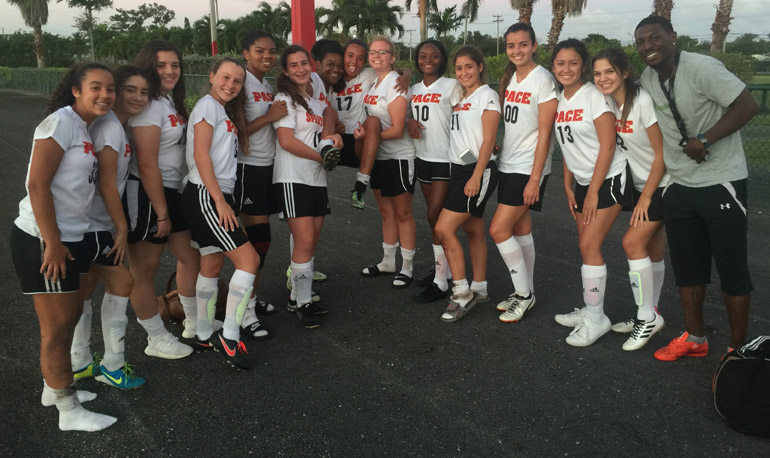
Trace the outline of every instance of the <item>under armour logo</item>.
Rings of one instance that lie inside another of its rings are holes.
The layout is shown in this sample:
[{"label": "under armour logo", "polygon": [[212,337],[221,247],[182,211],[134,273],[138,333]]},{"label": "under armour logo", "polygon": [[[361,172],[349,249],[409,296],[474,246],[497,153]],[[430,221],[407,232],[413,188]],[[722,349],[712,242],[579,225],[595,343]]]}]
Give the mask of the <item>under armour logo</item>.
[{"label": "under armour logo", "polygon": [[720,209],[724,210],[725,209],[730,209],[730,203],[726,203],[724,204],[720,204]]}]

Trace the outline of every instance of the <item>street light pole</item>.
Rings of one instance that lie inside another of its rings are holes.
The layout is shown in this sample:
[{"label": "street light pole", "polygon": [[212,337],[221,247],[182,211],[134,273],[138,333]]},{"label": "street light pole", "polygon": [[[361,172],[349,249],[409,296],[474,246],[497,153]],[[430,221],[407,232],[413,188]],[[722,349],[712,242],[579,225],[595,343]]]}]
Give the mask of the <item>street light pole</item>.
[{"label": "street light pole", "polygon": [[210,20],[211,42],[211,48],[212,56],[216,56],[218,52],[217,45],[217,26],[218,22],[217,5],[217,0],[210,0]]}]

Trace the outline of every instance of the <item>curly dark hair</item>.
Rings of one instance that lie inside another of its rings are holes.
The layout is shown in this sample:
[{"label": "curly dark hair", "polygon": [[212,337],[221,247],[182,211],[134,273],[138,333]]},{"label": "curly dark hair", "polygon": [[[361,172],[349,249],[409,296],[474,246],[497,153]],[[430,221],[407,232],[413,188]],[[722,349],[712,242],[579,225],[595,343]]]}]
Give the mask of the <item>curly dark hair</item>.
[{"label": "curly dark hair", "polygon": [[[292,102],[292,107],[296,108],[297,104],[303,107],[308,112],[312,114],[312,110],[308,105],[306,101],[302,90],[293,82],[289,78],[283,71],[277,79],[277,92],[288,94]],[[287,59],[289,55],[301,52],[304,53],[309,62],[310,59],[310,55],[302,46],[296,45],[290,45],[281,53],[281,65],[283,70],[287,71]]]},{"label": "curly dark hair", "polygon": [[184,73],[184,66],[181,52],[170,42],[166,40],[155,39],[147,41],[140,50],[135,60],[135,65],[143,70],[147,75],[150,88],[150,99],[156,99],[160,96],[161,86],[160,79],[156,67],[156,61],[157,53],[163,51],[174,52],[179,60],[180,78],[172,92],[172,97],[175,108],[180,116],[186,121],[188,118],[188,113],[184,101],[185,101],[186,91]]},{"label": "curly dark hair", "polygon": [[448,66],[448,55],[446,49],[442,43],[434,39],[428,39],[418,44],[414,52],[414,59],[415,67],[419,73],[423,74],[419,66],[419,53],[421,48],[426,45],[432,45],[438,49],[440,56],[440,63],[437,72],[438,76],[442,76],[446,73]]},{"label": "curly dark hair", "polygon": [[65,73],[57,86],[54,90],[49,100],[45,115],[47,116],[61,108],[68,106],[72,106],[76,101],[72,91],[73,87],[78,89],[78,91],[82,91],[82,82],[90,71],[95,70],[102,70],[107,72],[114,76],[111,70],[106,66],[100,63],[94,62],[88,62],[86,63],[76,64]]}]

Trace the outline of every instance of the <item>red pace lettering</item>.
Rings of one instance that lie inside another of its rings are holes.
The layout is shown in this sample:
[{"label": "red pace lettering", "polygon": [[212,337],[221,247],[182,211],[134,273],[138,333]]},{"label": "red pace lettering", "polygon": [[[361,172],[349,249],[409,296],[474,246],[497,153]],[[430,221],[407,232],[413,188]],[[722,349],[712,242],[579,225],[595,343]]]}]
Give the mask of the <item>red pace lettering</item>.
[{"label": "red pace lettering", "polygon": [[575,121],[583,121],[583,109],[573,110],[561,111],[556,114],[556,122],[561,123]]},{"label": "red pace lettering", "polygon": [[132,152],[130,144],[125,144],[125,152],[123,157],[127,157],[130,156],[131,152]]},{"label": "red pace lettering", "polygon": [[364,104],[372,105],[376,105],[377,104],[378,96],[376,95],[368,95],[364,96]]},{"label": "red pace lettering", "polygon": [[358,83],[341,91],[336,94],[338,96],[346,96],[351,95],[355,93],[362,93],[362,84]]},{"label": "red pace lettering", "polygon": [[171,127],[176,127],[185,123],[185,120],[178,114],[170,114],[172,115],[168,115],[171,125]]},{"label": "red pace lettering", "polygon": [[89,154],[95,157],[96,157],[93,144],[89,142],[83,141],[84,147],[84,154]]},{"label": "red pace lettering", "polygon": [[315,123],[319,125],[323,126],[323,117],[318,115],[307,112],[306,113],[306,122],[311,123]]},{"label": "red pace lettering", "polygon": [[237,135],[237,129],[234,123],[230,120],[226,120],[227,130],[228,133],[233,132]]},{"label": "red pace lettering", "polygon": [[525,104],[529,105],[531,102],[530,97],[531,99],[531,93],[527,92],[507,91],[506,89],[505,93],[505,97],[506,101],[512,103]]},{"label": "red pace lettering", "polygon": [[441,94],[435,93],[430,94],[417,94],[412,96],[411,102],[416,103],[439,103],[440,101]]},{"label": "red pace lettering", "polygon": [[469,111],[471,107],[472,104],[470,103],[466,103],[462,104],[459,104],[454,107],[453,111]]},{"label": "red pace lettering", "polygon": [[273,94],[268,93],[264,92],[252,92],[254,98],[254,102],[261,102],[259,101],[268,102],[272,102],[273,100]]},{"label": "red pace lettering", "polygon": [[621,119],[617,119],[619,120],[616,120],[616,131],[619,133],[629,134],[634,132],[633,127],[633,121],[627,120],[624,124]]}]

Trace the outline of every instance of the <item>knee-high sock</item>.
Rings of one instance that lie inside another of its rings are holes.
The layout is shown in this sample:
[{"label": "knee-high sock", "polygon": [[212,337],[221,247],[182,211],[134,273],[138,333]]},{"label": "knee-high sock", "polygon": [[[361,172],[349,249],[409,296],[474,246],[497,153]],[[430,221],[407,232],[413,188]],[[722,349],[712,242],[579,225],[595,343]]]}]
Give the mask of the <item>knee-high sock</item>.
[{"label": "knee-high sock", "polygon": [[529,288],[530,292],[534,292],[534,270],[536,255],[534,241],[531,233],[523,236],[514,236],[522,251],[529,281]]},{"label": "knee-high sock", "polygon": [[105,351],[102,363],[108,371],[114,371],[124,366],[125,362],[125,334],[128,321],[126,314],[126,310],[129,298],[116,296],[105,293],[102,303],[101,310],[101,319],[102,329]]},{"label": "knee-high sock", "polygon": [[435,264],[435,273],[433,282],[443,291],[446,291],[449,285],[447,280],[448,266],[448,261],[441,245],[433,245],[433,249]]},{"label": "knee-high sock", "polygon": [[581,273],[583,288],[583,294],[588,316],[595,320],[600,319],[603,314],[603,304],[605,293],[607,274],[606,265],[596,266],[592,266],[583,264],[581,268]]},{"label": "knee-high sock", "polygon": [[255,276],[254,274],[241,270],[235,270],[230,280],[226,306],[226,313],[223,328],[223,334],[226,339],[240,341],[240,325],[243,319],[253,287]]},{"label": "knee-high sock", "polygon": [[649,257],[637,260],[628,260],[629,270],[629,278],[636,305],[638,306],[637,314],[637,318],[643,320],[648,321],[653,319],[655,315],[653,298],[654,288],[654,274],[652,264]]},{"label": "knee-high sock", "polygon": [[406,249],[402,246],[400,250],[402,257],[402,268],[400,272],[401,273],[411,277],[413,273],[413,262],[415,254],[415,249]]},{"label": "knee-high sock", "polygon": [[659,261],[657,262],[652,262],[653,274],[653,303],[659,314],[660,312],[660,306],[659,302],[662,289],[664,281],[665,273],[665,265],[664,261]]},{"label": "knee-high sock", "polygon": [[93,357],[91,353],[90,346],[92,315],[92,306],[91,299],[83,301],[83,311],[74,331],[70,354],[71,354],[71,365],[74,372],[84,368],[93,361]]},{"label": "knee-high sock", "polygon": [[383,257],[381,262],[377,266],[380,271],[385,272],[395,272],[396,260],[396,253],[400,243],[397,242],[391,245],[384,242],[382,243],[383,250]]},{"label": "knee-high sock", "polygon": [[522,250],[515,238],[512,237],[496,245],[508,270],[516,294],[523,298],[529,297],[530,292],[528,274]]},{"label": "knee-high sock", "polygon": [[189,297],[180,295],[179,296],[180,302],[184,310],[186,319],[191,320],[194,324],[197,320],[197,302],[196,297]]},{"label": "knee-high sock", "polygon": [[205,277],[199,274],[196,283],[196,294],[197,316],[196,332],[197,336],[200,340],[208,340],[213,332],[212,323],[208,317],[208,305],[210,301],[216,302],[217,298],[217,290],[218,278]]},{"label": "knee-high sock", "polygon": [[291,266],[292,274],[292,278],[294,286],[294,291],[296,291],[296,300],[298,305],[310,304],[312,301],[313,264],[313,258],[311,260],[305,263],[298,263],[292,262]]}]

